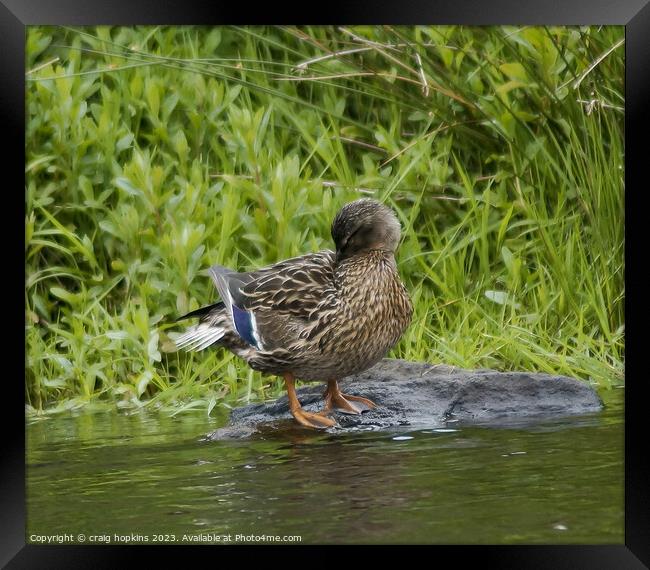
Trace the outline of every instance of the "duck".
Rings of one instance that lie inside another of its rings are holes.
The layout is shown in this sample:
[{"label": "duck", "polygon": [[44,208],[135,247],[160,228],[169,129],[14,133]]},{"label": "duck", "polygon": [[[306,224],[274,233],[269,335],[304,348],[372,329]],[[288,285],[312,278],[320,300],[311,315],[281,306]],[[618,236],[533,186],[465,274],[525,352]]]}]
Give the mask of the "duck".
[{"label": "duck", "polygon": [[[331,416],[335,409],[345,413],[358,414],[376,407],[374,402],[366,398],[341,392],[338,382],[343,378],[363,372],[378,362],[396,345],[411,322],[413,307],[408,292],[399,275],[395,257],[401,235],[401,226],[393,209],[372,198],[362,198],[343,205],[333,219],[330,232],[336,249],[309,253],[248,272],[239,272],[216,264],[208,270],[222,301],[189,312],[175,320],[198,318],[198,323],[175,338],[177,350],[201,351],[214,346],[222,346],[247,362],[250,367],[264,374],[283,377],[286,388],[290,412],[297,423],[308,428],[325,429],[338,425]],[[324,406],[320,413],[303,410],[296,393],[295,380],[325,383]]]}]

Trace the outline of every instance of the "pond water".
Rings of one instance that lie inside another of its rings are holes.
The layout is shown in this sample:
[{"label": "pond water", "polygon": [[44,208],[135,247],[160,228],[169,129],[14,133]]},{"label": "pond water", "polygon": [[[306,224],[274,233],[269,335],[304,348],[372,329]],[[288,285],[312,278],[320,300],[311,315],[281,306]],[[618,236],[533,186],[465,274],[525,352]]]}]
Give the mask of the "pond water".
[{"label": "pond water", "polygon": [[602,393],[606,405],[604,412],[527,424],[491,426],[449,424],[443,429],[413,429],[335,434],[309,431],[287,422],[286,427],[254,440],[208,442],[204,435],[225,423],[225,418],[186,413],[172,417],[156,413],[89,413],[56,417],[27,423],[27,542],[41,542],[54,535],[69,535],[49,540],[124,543],[190,543],[299,541],[303,543],[387,543],[472,544],[556,543],[622,544],[624,540],[623,389]]}]

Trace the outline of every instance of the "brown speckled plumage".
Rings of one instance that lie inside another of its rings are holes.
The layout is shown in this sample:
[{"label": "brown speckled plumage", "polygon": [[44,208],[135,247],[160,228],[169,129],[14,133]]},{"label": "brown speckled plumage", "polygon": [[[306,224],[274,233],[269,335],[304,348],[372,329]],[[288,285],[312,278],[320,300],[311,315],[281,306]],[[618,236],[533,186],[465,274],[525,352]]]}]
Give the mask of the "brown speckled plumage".
[{"label": "brown speckled plumage", "polygon": [[394,256],[399,239],[399,224],[392,210],[373,200],[361,199],[346,205],[337,215],[332,225],[332,234],[337,248],[336,252],[327,250],[290,259],[256,271],[240,273],[216,265],[209,271],[224,301],[185,316],[200,316],[199,323],[176,340],[178,348],[203,349],[215,344],[227,348],[248,362],[251,367],[264,373],[280,375],[289,373],[295,378],[310,381],[328,381],[361,372],[378,362],[398,341],[411,321],[412,305],[407,292],[399,277]]}]

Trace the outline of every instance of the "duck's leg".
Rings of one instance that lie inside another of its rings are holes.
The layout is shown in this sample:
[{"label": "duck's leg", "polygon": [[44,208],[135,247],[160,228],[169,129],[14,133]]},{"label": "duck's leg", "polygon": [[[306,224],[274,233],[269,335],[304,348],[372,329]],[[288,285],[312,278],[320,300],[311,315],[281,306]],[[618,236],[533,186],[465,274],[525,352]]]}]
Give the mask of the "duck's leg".
[{"label": "duck's leg", "polygon": [[[344,394],[340,391],[337,380],[329,380],[327,389],[324,394],[325,402],[325,407],[324,412],[329,413],[334,408],[354,414],[360,414],[362,411],[376,407],[375,403],[368,399],[363,397]],[[356,404],[352,402],[359,402],[361,405]]]},{"label": "duck's leg", "polygon": [[318,429],[322,429],[336,425],[336,422],[332,419],[324,416],[319,413],[308,412],[303,409],[297,397],[295,389],[295,381],[292,373],[285,373],[284,378],[288,396],[290,411],[297,422],[304,426]]}]

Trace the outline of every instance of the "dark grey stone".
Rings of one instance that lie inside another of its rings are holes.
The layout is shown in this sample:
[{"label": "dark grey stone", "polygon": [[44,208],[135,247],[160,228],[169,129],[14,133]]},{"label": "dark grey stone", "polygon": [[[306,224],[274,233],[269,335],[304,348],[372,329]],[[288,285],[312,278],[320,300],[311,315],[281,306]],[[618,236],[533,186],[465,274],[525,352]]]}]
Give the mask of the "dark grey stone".
[{"label": "dark grey stone", "polygon": [[[442,427],[451,422],[489,424],[499,425],[513,422],[596,412],[602,409],[602,402],[595,390],[586,382],[567,377],[525,372],[499,372],[485,369],[473,370],[390,359],[385,359],[365,372],[339,382],[342,392],[366,397],[378,404],[377,408],[356,415],[336,412],[331,416],[338,421],[339,427],[329,428],[329,432],[359,430],[384,429],[401,426]],[[287,397],[283,396],[276,401],[251,405],[231,410],[230,425],[208,435],[208,440],[241,439],[292,426]],[[301,387],[297,392],[303,407],[310,411],[319,411],[323,405],[324,383]]]}]

